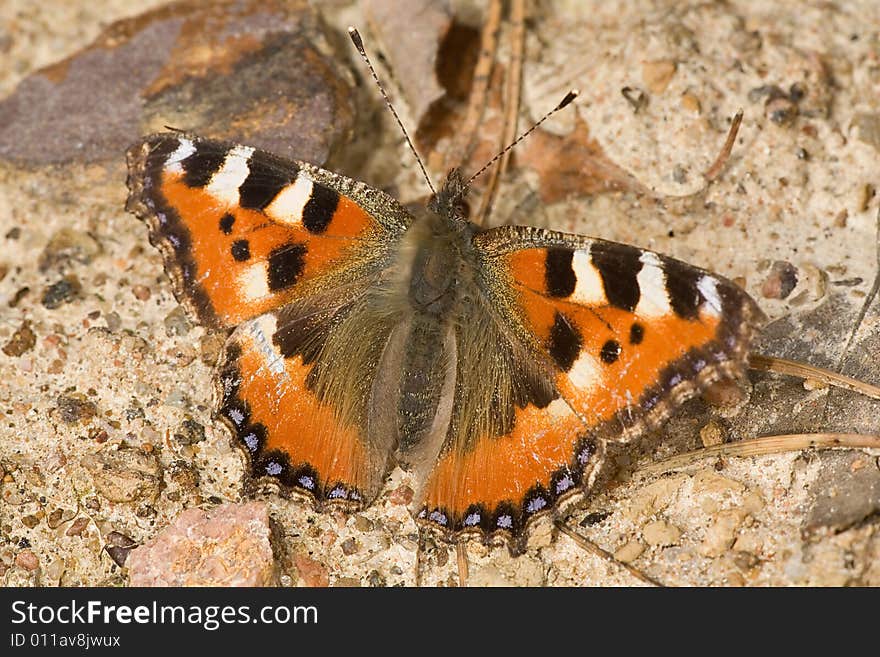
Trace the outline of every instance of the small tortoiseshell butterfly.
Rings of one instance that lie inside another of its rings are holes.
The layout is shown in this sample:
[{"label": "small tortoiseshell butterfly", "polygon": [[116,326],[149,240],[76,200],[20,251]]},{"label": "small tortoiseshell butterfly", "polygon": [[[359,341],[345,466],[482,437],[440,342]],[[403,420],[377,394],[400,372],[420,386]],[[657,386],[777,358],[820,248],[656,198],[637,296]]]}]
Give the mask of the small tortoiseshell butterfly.
[{"label": "small tortoiseshell butterfly", "polygon": [[454,171],[421,211],[413,213],[384,192],[305,162],[292,161],[249,147],[172,132],[151,135],[129,150],[128,209],[149,224],[150,241],[161,250],[177,299],[208,328],[233,329],[215,376],[218,411],[249,455],[254,477],[271,477],[289,490],[305,492],[320,503],[370,504],[395,462],[409,468],[417,485],[414,508],[417,518],[454,536],[469,532],[506,537],[512,546],[522,545],[531,520],[581,499],[593,484],[609,442],[627,442],[664,421],[679,404],[721,379],[740,379],[745,371],[749,340],[762,313],[746,293],[725,278],[662,255],[623,244],[525,226],[479,227],[467,220],[462,200],[468,187]]}]

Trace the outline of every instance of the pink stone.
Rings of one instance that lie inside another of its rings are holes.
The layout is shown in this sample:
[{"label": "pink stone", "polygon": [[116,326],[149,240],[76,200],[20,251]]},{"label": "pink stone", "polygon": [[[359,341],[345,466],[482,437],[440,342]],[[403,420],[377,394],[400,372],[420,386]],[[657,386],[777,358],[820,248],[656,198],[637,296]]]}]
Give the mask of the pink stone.
[{"label": "pink stone", "polygon": [[268,586],[276,584],[276,570],[270,540],[270,528],[267,507],[262,501],[240,504],[225,504],[206,512],[194,507],[183,511],[174,522],[149,541],[135,549],[128,555],[129,586]]}]

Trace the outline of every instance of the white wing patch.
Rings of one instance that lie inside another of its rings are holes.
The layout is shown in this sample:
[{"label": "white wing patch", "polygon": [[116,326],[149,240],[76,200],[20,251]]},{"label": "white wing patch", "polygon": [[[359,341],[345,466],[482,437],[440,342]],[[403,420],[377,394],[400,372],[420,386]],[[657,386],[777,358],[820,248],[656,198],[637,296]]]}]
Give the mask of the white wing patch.
[{"label": "white wing patch", "polygon": [[706,302],[705,306],[710,313],[715,316],[721,316],[722,312],[722,303],[717,288],[716,280],[710,276],[704,275],[698,280],[697,287]]},{"label": "white wing patch", "polygon": [[265,262],[257,262],[243,269],[237,280],[239,290],[244,298],[250,302],[261,300],[270,294],[267,269]]},{"label": "white wing patch", "polygon": [[642,267],[637,277],[640,292],[639,301],[635,311],[638,316],[649,319],[665,316],[671,312],[671,307],[666,285],[664,272],[662,263],[656,254],[649,252],[643,252],[640,257]]},{"label": "white wing patch", "polygon": [[312,194],[313,182],[301,171],[297,176],[295,182],[280,191],[269,206],[265,209],[266,214],[279,223],[294,225],[301,223],[303,211]]},{"label": "white wing patch", "polygon": [[603,383],[603,372],[600,364],[592,355],[585,351],[583,351],[566,374],[571,384],[581,392],[588,392]]},{"label": "white wing patch", "polygon": [[192,141],[181,137],[178,141],[178,146],[176,150],[169,155],[165,163],[165,170],[171,172],[180,174],[184,173],[181,161],[187,158],[195,152],[195,146]]},{"label": "white wing patch", "polygon": [[227,154],[222,167],[213,175],[206,189],[216,199],[229,208],[239,204],[239,188],[249,174],[248,160],[254,151],[253,147],[237,146],[230,150]]},{"label": "white wing patch", "polygon": [[589,250],[579,250],[574,252],[572,260],[572,268],[576,277],[576,286],[569,299],[576,302],[587,304],[603,305],[608,304],[604,289],[604,284],[600,273],[597,268],[593,265]]}]

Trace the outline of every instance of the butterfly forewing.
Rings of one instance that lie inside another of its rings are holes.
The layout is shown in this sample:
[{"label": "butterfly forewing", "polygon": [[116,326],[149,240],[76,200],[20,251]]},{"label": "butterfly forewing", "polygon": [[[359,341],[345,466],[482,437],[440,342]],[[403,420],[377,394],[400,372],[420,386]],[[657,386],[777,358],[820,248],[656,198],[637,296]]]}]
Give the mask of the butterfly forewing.
[{"label": "butterfly forewing", "polygon": [[164,133],[151,136],[129,150],[129,208],[148,223],[151,241],[161,249],[178,298],[207,325],[232,326],[299,298],[374,272],[386,264],[389,249],[411,220],[401,206],[382,192],[302,162],[287,160],[254,148],[177,133]]}]

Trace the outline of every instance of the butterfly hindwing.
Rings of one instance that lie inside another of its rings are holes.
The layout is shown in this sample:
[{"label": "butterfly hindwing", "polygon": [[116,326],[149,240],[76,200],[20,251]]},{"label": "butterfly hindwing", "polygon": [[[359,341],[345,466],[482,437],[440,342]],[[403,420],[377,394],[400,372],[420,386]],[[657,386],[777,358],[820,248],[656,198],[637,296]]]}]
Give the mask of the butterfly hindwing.
[{"label": "butterfly hindwing", "polygon": [[149,224],[151,241],[163,252],[166,267],[181,302],[208,326],[232,326],[296,299],[375,271],[388,255],[388,247],[406,228],[411,218],[397,202],[378,190],[302,162],[287,160],[254,148],[177,133],[162,133],[149,136],[129,150],[129,208]]},{"label": "butterfly hindwing", "polygon": [[419,497],[419,518],[450,532],[478,532],[521,538],[530,520],[560,505],[591,481],[603,456],[603,445],[587,436],[583,422],[562,397],[555,383],[552,369],[495,314],[484,297],[477,295],[463,307],[456,321],[456,378],[451,415],[442,446],[423,479]]},{"label": "butterfly hindwing", "polygon": [[285,487],[309,494],[320,502],[366,503],[377,495],[386,475],[394,445],[393,436],[378,429],[380,417],[391,411],[375,401],[380,362],[396,320],[395,316],[377,312],[366,285],[335,289],[331,295],[293,302],[283,308],[243,322],[230,337],[219,370],[217,390],[219,414],[234,431],[249,456],[254,478],[273,478]]}]

